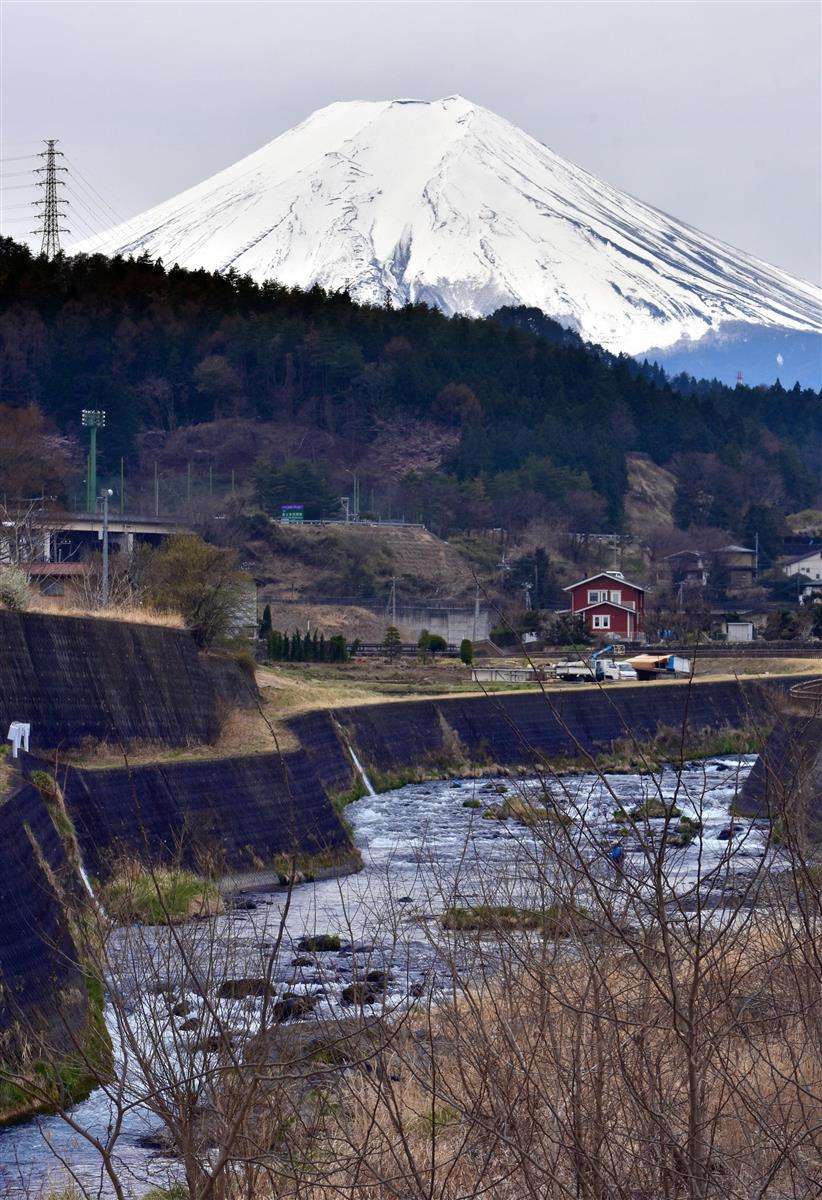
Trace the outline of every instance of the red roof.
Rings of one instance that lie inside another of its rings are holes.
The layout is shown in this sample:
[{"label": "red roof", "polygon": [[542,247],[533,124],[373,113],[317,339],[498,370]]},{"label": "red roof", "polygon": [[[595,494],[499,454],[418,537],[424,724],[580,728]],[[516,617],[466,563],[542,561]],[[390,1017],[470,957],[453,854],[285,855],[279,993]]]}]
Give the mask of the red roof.
[{"label": "red roof", "polygon": [[638,591],[644,592],[646,589],[629,581],[622,577],[611,572],[603,571],[594,575],[578,581],[564,588],[565,591],[571,591],[576,588],[599,579],[606,579],[612,584],[620,584]]},{"label": "red roof", "polygon": [[632,613],[637,616],[636,608],[613,601],[609,600],[605,600],[587,605],[574,610],[574,614],[587,612],[593,609],[608,607]]},{"label": "red roof", "polygon": [[87,575],[90,570],[89,564],[78,562],[40,562],[26,564],[24,569],[28,575],[34,577],[55,576],[80,576]]}]

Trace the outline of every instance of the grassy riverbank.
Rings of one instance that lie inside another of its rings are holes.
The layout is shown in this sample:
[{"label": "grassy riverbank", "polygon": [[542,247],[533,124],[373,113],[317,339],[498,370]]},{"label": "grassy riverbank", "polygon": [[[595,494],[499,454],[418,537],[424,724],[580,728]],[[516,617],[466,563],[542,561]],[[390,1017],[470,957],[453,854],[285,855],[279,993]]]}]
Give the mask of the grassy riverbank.
[{"label": "grassy riverbank", "polygon": [[[549,697],[601,691],[613,696],[626,686],[659,688],[692,686],[688,679],[658,681],[635,685],[605,685],[556,681],[526,684],[473,683],[469,669],[451,658],[427,663],[404,659],[394,665],[383,660],[356,661],[343,664],[276,664],[259,666],[255,676],[261,694],[258,708],[232,709],[225,714],[220,736],[214,744],[193,744],[174,748],[151,742],[133,742],[126,746],[114,743],[91,743],[63,755],[64,761],[89,769],[152,763],[183,762],[298,750],[299,742],[289,723],[291,718],[308,712],[397,702],[476,698],[545,692]],[[714,682],[822,673],[822,659],[705,659],[696,660],[694,684]],[[402,776],[402,784],[434,777],[423,763],[421,776]],[[500,660],[500,665],[523,665],[522,657]],[[721,748],[706,753],[725,753]]]}]

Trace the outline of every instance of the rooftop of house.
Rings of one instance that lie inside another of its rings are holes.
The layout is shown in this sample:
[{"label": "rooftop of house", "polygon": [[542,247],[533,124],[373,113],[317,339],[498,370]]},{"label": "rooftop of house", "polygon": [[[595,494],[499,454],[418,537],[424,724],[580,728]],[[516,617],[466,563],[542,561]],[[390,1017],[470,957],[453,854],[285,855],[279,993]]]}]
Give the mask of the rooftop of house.
[{"label": "rooftop of house", "polygon": [[26,564],[24,569],[30,577],[59,577],[82,576],[89,574],[91,568],[88,563],[80,562],[39,562]]},{"label": "rooftop of house", "polygon": [[618,583],[638,591],[644,592],[646,589],[641,586],[627,580],[621,572],[615,571],[601,571],[589,577],[576,581],[563,589],[566,592],[588,583],[601,579],[606,579],[611,582]]}]

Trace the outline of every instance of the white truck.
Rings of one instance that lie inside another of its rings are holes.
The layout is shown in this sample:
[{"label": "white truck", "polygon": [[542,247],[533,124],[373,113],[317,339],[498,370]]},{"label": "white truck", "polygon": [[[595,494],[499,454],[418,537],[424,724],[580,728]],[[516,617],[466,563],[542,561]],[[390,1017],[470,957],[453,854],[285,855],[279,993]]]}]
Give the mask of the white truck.
[{"label": "white truck", "polygon": [[637,670],[628,662],[622,662],[600,659],[595,662],[595,676],[597,680],[606,681],[638,681]]},{"label": "white truck", "polygon": [[554,674],[557,679],[568,681],[579,681],[584,680],[591,681],[595,679],[594,669],[589,662],[580,659],[558,662],[554,668]]},{"label": "white truck", "polygon": [[554,669],[554,674],[557,679],[568,681],[607,681],[611,682],[628,681],[636,681],[638,677],[635,668],[628,663],[604,659],[595,654],[590,661],[581,659],[564,661],[557,664]]}]

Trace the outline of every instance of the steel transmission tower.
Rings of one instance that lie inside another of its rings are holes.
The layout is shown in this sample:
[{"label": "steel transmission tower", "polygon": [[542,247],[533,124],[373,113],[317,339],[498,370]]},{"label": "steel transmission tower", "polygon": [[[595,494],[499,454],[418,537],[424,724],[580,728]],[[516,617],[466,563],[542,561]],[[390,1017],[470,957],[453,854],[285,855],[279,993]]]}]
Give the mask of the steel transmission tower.
[{"label": "steel transmission tower", "polygon": [[69,202],[58,195],[58,188],[64,186],[64,180],[59,177],[59,172],[64,172],[68,169],[56,163],[56,157],[62,157],[62,152],[55,150],[57,139],[49,139],[45,141],[47,149],[39,154],[45,161],[45,166],[35,169],[35,173],[44,175],[44,179],[36,181],[38,186],[44,189],[43,199],[34,202],[40,209],[41,227],[32,232],[42,235],[41,253],[52,259],[61,252],[60,233],[68,233],[68,229],[61,227],[60,221],[64,214],[60,208]]}]

